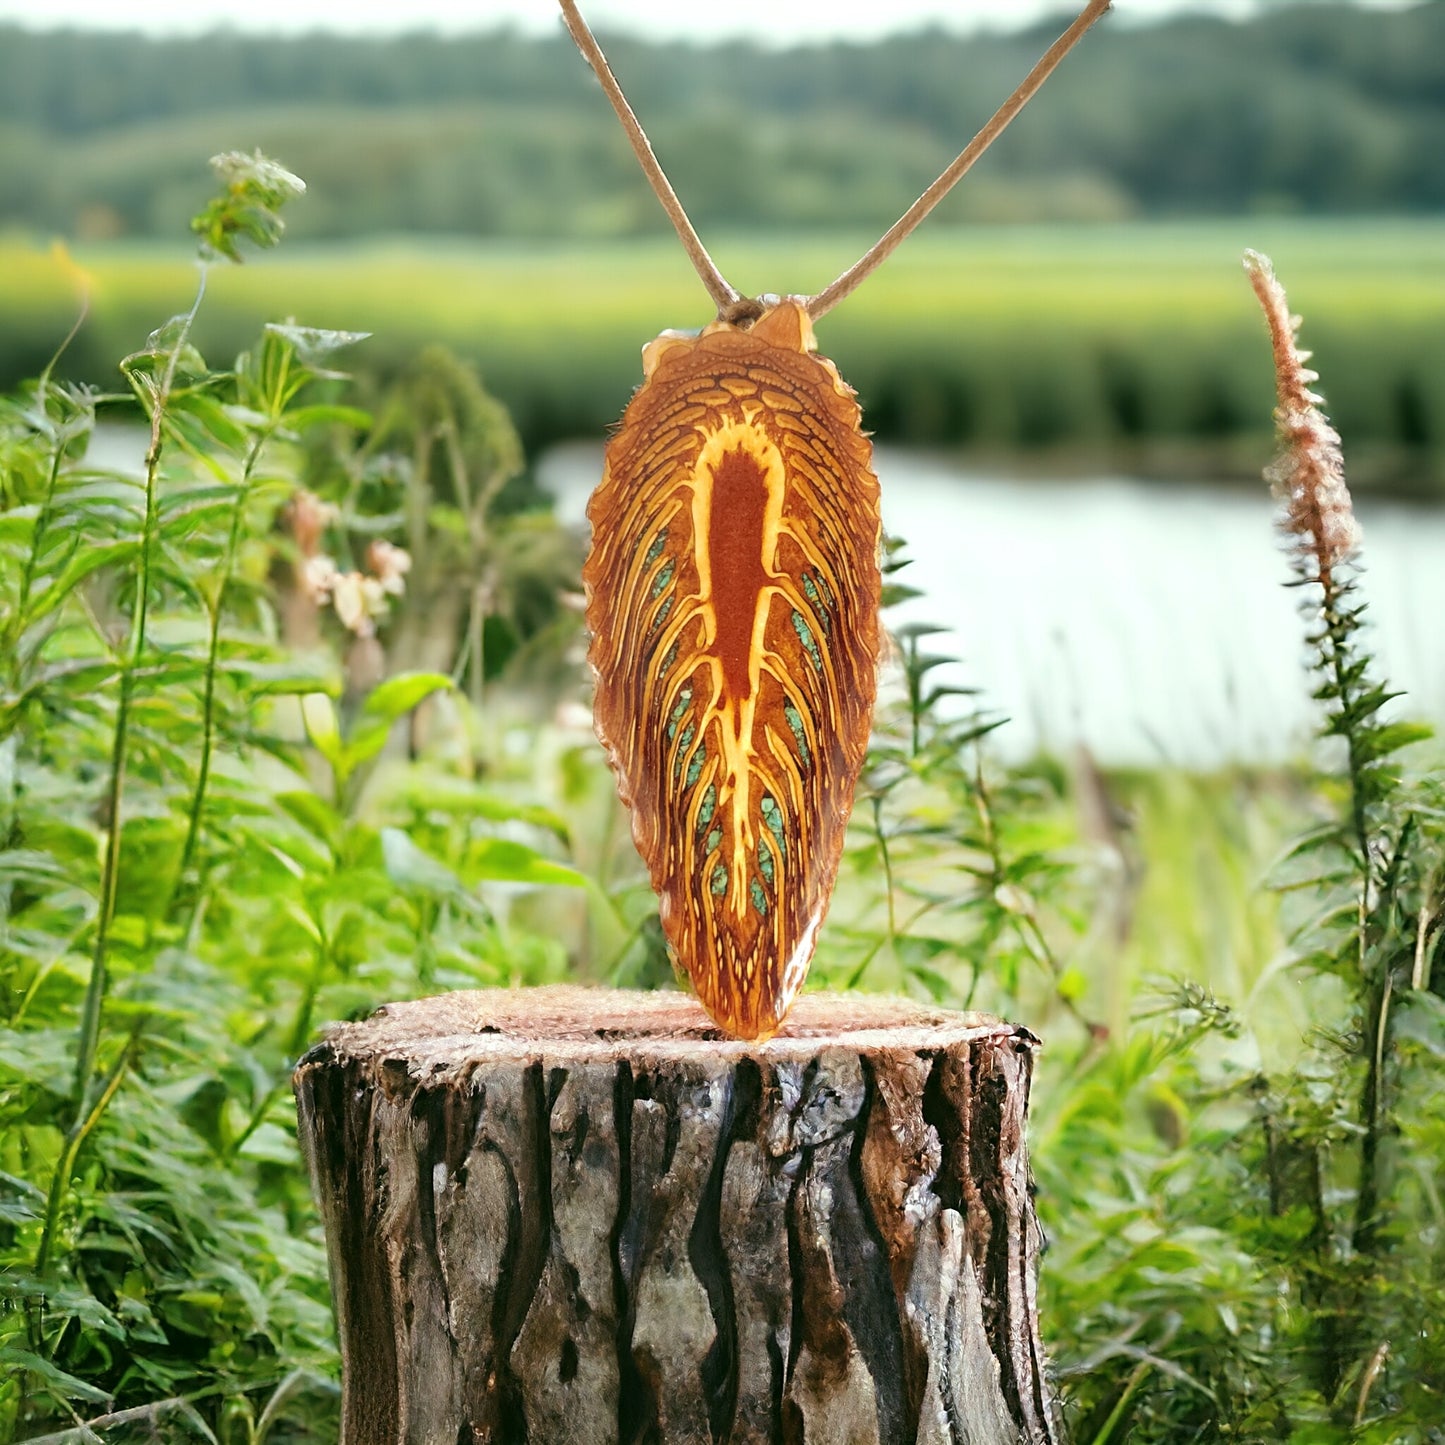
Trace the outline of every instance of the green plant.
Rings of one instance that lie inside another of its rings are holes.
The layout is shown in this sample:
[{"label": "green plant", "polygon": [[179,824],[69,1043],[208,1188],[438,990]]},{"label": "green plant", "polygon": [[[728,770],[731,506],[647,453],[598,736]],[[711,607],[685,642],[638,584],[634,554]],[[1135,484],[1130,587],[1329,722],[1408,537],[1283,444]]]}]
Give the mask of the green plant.
[{"label": "green plant", "polygon": [[1445,1352],[1425,1322],[1440,1318],[1445,1301],[1441,1270],[1438,1132],[1428,1124],[1445,1092],[1445,974],[1437,962],[1445,912],[1445,792],[1430,774],[1407,775],[1401,751],[1431,735],[1424,725],[1389,718],[1390,693],[1362,636],[1357,564],[1359,536],[1345,483],[1338,436],[1321,412],[1285,297],[1267,260],[1248,252],[1246,266],[1269,323],[1278,380],[1281,457],[1268,474],[1285,507],[1282,522],[1301,595],[1324,720],[1320,735],[1334,747],[1344,785],[1336,817],[1299,839],[1282,860],[1275,882],[1295,895],[1293,938],[1297,966],[1336,980],[1343,998],[1335,1021],[1321,1027],[1313,1059],[1294,1077],[1266,1073],[1260,1082],[1259,1118],[1270,1219],[1287,1231],[1289,1248],[1268,1251],[1290,1280],[1307,1319],[1303,1365],[1324,1403],[1337,1438],[1423,1438],[1421,1427],[1445,1415]]},{"label": "green plant", "polygon": [[[226,1442],[295,1439],[333,1432],[333,1353],[322,1250],[294,1137],[287,1075],[320,1018],[371,1006],[390,991],[556,973],[560,947],[509,922],[508,889],[578,885],[580,876],[559,859],[567,830],[552,817],[474,781],[463,713],[433,723],[446,744],[388,755],[395,725],[425,701],[451,695],[447,675],[409,672],[366,682],[337,707],[346,677],[332,648],[288,649],[280,613],[301,589],[275,584],[301,560],[277,523],[307,497],[316,454],[344,461],[368,417],[339,403],[330,354],[360,337],[275,325],[227,371],[208,368],[191,339],[213,259],[236,258],[239,238],[271,244],[300,182],[264,157],[224,156],[215,163],[224,189],[198,218],[202,275],[193,305],[121,366],[149,433],[139,475],[96,468],[85,456],[98,412],[124,415],[127,400],[58,383],[54,367],[0,407],[0,1018],[0,1439],[28,1438],[86,1419],[109,1438],[152,1428]],[[403,591],[404,573],[393,548],[385,580]],[[379,605],[365,614],[371,629],[387,625]]]},{"label": "green plant", "polygon": [[1038,1152],[1045,1210],[1064,1242],[1051,1293],[1068,1321],[1060,1337],[1080,1440],[1287,1439],[1298,1444],[1436,1442],[1445,1412],[1445,1361],[1435,1323],[1442,1315],[1441,1103],[1445,1101],[1445,1012],[1440,941],[1445,924],[1445,794],[1429,768],[1408,769],[1404,750],[1428,737],[1428,729],[1388,716],[1389,694],[1361,629],[1356,528],[1336,434],[1321,412],[1285,300],[1267,262],[1251,254],[1246,264],[1271,326],[1284,454],[1271,469],[1312,654],[1326,765],[1308,778],[1314,825],[1298,829],[1271,871],[1290,941],[1287,967],[1272,970],[1296,1014],[1292,1029],[1219,1006],[1198,988],[1173,989],[1153,1018],[1137,1011],[1130,1038],[1078,1063],[1062,1100],[1045,1101]]}]

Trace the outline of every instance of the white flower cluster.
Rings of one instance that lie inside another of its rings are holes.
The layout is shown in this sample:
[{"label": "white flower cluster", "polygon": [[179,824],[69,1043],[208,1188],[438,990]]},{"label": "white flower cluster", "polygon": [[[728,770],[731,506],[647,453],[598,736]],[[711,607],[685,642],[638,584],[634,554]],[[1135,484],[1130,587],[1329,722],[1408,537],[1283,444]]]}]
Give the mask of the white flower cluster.
[{"label": "white flower cluster", "polygon": [[340,569],[332,557],[320,549],[326,528],[338,520],[339,514],[335,507],[305,490],[296,493],[290,512],[291,528],[304,558],[299,577],[305,594],[320,608],[331,604],[343,626],[359,638],[374,637],[377,622],[388,614],[391,598],[403,595],[412,560],[408,551],[381,538],[372,542],[367,550],[366,571]]}]

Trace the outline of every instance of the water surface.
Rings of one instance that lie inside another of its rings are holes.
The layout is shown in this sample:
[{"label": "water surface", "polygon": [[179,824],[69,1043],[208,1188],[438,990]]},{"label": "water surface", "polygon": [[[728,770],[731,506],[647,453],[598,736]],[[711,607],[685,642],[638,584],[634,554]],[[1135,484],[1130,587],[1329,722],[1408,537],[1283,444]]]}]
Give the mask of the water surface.
[{"label": "water surface", "polygon": [[[886,530],[905,539],[914,564],[900,577],[924,593],[889,616],[946,625],[935,646],[962,659],[954,679],[982,689],[983,701],[1011,718],[998,739],[1012,753],[1084,742],[1105,762],[1211,765],[1234,760],[1271,761],[1299,753],[1315,722],[1298,601],[1273,525],[1274,506],[1266,491],[1107,477],[1067,480],[1022,479],[969,471],[948,459],[883,447],[876,452]],[[1405,711],[1445,723],[1445,509],[1366,498],[1358,508],[1365,539],[1363,591],[1382,664],[1393,686],[1409,691]],[[600,475],[600,447],[577,443],[552,450],[541,459],[538,478],[556,497],[562,519],[585,528],[585,498]]]}]

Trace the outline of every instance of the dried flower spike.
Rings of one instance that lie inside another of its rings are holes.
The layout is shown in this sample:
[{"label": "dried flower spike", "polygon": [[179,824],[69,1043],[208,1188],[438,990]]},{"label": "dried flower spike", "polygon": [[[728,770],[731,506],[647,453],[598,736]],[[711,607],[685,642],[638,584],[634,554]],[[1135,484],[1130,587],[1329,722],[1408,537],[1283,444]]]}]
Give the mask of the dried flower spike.
[{"label": "dried flower spike", "polygon": [[1285,293],[1267,256],[1247,249],[1243,264],[1265,313],[1271,336],[1278,392],[1276,423],[1284,450],[1264,473],[1274,492],[1286,504],[1281,526],[1295,541],[1296,553],[1314,578],[1329,588],[1334,570],[1355,555],[1361,540],[1344,474],[1340,437],[1321,409],[1322,398],[1310,388],[1319,375],[1307,366],[1311,354],[1296,345],[1300,317],[1291,315]]}]

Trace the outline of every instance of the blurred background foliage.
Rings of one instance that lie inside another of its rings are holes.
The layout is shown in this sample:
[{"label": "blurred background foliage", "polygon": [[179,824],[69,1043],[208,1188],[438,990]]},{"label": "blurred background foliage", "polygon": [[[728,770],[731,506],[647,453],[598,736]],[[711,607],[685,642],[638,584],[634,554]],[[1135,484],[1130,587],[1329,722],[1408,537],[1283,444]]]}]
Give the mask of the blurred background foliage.
[{"label": "blurred background foliage", "polygon": [[[313,201],[294,221],[296,238],[373,236],[392,231],[559,240],[661,232],[667,227],[616,127],[606,123],[595,84],[561,28],[544,40],[511,32],[370,39],[318,34],[285,40],[225,33],[180,40],[0,27],[0,218],[77,238],[166,237],[206,194],[195,155],[257,145],[306,176]],[[941,221],[1115,220],[1143,214],[1432,212],[1445,201],[1445,3],[1432,0],[1395,12],[1362,12],[1341,4],[1276,7],[1248,21],[1178,17],[1145,27],[1108,23],[1050,84],[1048,105],[1034,107],[999,144],[987,167],[946,203]],[[885,227],[962,147],[1060,27],[1052,22],[1020,31],[964,37],[928,30],[867,44],[829,43],[782,49],[740,42],[706,47],[602,35],[614,64],[696,223],[724,228]]]},{"label": "blurred background foliage", "polygon": [[[913,445],[1092,452],[1161,475],[1160,444],[1211,449],[1215,475],[1242,471],[1234,442],[1256,451],[1268,429],[1267,374],[1234,267],[1247,244],[1287,257],[1320,346],[1333,352],[1332,405],[1357,454],[1356,480],[1418,490],[1445,486],[1445,230],[1445,0],[1367,14],[1341,3],[1273,6],[1249,21],[1180,17],[1147,26],[1105,21],[914,242],[823,328],[822,343],[857,388],[876,434]],[[44,254],[50,237],[63,236],[97,278],[93,320],[64,361],[67,375],[104,385],[112,358],[169,302],[186,261],[168,240],[206,192],[200,155],[259,146],[308,178],[287,258],[259,277],[227,276],[198,323],[207,349],[231,355],[269,318],[303,310],[315,324],[377,332],[362,365],[391,379],[430,341],[442,340],[482,370],[531,449],[608,425],[636,383],[640,340],[707,320],[707,306],[593,81],[564,34],[274,38],[222,33],[170,40],[7,27],[0,40],[0,383],[35,374],[68,323],[69,282]],[[915,33],[868,44],[691,46],[602,37],[665,165],[727,273],[749,292],[820,289],[909,204],[1022,75],[1057,27],[1002,34]]]}]

